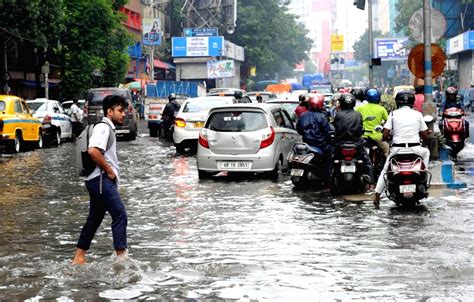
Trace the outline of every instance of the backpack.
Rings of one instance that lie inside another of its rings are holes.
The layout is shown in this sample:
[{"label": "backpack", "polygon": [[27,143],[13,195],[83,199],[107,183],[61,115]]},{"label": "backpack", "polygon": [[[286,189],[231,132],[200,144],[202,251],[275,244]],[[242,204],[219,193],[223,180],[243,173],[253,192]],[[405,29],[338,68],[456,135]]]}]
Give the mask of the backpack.
[{"label": "backpack", "polygon": [[[90,124],[86,126],[77,139],[76,151],[76,155],[77,167],[79,176],[87,177],[94,171],[97,166],[90,156],[88,152],[89,140],[92,134],[94,126],[100,123],[106,124],[112,129],[112,127],[107,123],[103,121],[100,121],[94,124]],[[106,149],[106,151],[110,149],[116,139],[113,131],[111,131],[108,138]]]}]

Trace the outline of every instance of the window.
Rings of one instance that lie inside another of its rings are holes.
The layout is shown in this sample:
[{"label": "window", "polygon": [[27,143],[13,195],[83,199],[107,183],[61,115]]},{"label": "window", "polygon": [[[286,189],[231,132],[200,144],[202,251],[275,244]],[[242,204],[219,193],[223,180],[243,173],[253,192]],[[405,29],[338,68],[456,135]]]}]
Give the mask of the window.
[{"label": "window", "polygon": [[22,111],[27,114],[29,114],[29,110],[27,104],[22,101],[21,100]]},{"label": "window", "polygon": [[272,112],[272,113],[276,123],[277,127],[286,127],[284,119],[282,115],[281,111],[277,110],[275,111]]},{"label": "window", "polygon": [[0,111],[5,111],[6,107],[6,105],[4,101],[0,101]]},{"label": "window", "polygon": [[289,115],[286,111],[281,111],[286,127],[286,128],[293,129],[294,129],[294,126]]},{"label": "window", "polygon": [[250,132],[260,130],[265,128],[268,126],[265,114],[261,112],[235,111],[230,112],[217,112],[212,114],[209,118],[206,128],[214,131],[221,132]]},{"label": "window", "polygon": [[20,101],[19,100],[15,100],[14,108],[14,112],[17,113],[23,113],[23,112]]},{"label": "window", "polygon": [[191,112],[198,112],[211,109],[211,108],[229,104],[230,103],[229,99],[223,98],[218,98],[220,99],[206,100],[200,100],[189,102],[186,103],[184,108],[183,111],[184,113]]}]

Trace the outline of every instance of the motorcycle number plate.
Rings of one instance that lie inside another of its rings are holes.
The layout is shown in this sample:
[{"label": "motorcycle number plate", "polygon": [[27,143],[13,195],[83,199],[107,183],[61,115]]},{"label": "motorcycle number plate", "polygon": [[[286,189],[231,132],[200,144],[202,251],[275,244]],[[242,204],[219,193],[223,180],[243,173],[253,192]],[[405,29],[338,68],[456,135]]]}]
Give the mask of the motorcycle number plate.
[{"label": "motorcycle number plate", "polygon": [[356,172],[356,168],[355,165],[351,165],[347,166],[343,165],[341,167],[341,173],[354,173]]},{"label": "motorcycle number plate", "polygon": [[399,186],[400,192],[401,193],[415,193],[416,191],[416,185],[414,184],[410,184],[408,185],[401,185]]},{"label": "motorcycle number plate", "polygon": [[291,176],[295,176],[300,177],[304,175],[304,170],[302,169],[291,169],[290,174]]}]

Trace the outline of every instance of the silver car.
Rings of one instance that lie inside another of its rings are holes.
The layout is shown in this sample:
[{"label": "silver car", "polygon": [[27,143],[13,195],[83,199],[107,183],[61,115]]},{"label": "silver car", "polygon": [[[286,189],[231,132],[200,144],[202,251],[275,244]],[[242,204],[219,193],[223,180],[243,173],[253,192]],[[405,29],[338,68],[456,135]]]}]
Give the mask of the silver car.
[{"label": "silver car", "polygon": [[199,134],[197,157],[197,166],[200,179],[207,178],[220,171],[237,172],[262,172],[270,179],[278,179],[282,169],[288,169],[288,156],[295,142],[301,141],[288,112],[279,104],[263,104],[237,104],[219,107],[211,109],[205,124]]}]

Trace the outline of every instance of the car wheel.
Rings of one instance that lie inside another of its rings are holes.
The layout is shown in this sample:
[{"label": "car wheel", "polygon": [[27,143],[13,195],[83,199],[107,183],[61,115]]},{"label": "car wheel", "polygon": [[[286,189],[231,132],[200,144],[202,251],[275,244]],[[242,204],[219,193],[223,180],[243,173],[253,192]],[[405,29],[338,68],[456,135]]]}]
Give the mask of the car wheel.
[{"label": "car wheel", "polygon": [[268,172],[267,173],[267,178],[275,181],[278,180],[279,177],[282,173],[282,159],[280,158],[275,165],[274,169]]},{"label": "car wheel", "polygon": [[61,133],[59,129],[56,130],[55,142],[58,147],[61,143]]},{"label": "car wheel", "polygon": [[14,140],[8,142],[7,147],[7,152],[10,153],[19,153],[22,149],[22,143],[23,143],[20,131],[16,131]]},{"label": "car wheel", "polygon": [[35,145],[36,148],[38,149],[42,149],[43,147],[43,135],[42,130],[39,130],[38,136],[38,140]]},{"label": "car wheel", "polygon": [[175,144],[176,150],[176,152],[179,153],[185,153],[185,146],[182,144],[177,144],[176,146]]},{"label": "car wheel", "polygon": [[151,127],[150,130],[150,137],[157,137],[158,135],[158,127]]},{"label": "car wheel", "polygon": [[200,180],[207,179],[211,178],[211,174],[205,171],[201,170],[198,169],[198,176]]}]

